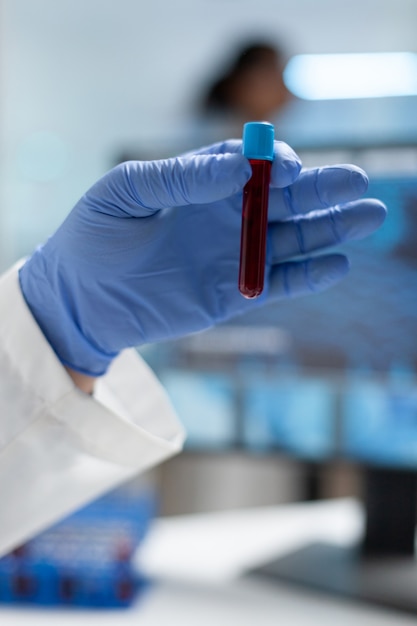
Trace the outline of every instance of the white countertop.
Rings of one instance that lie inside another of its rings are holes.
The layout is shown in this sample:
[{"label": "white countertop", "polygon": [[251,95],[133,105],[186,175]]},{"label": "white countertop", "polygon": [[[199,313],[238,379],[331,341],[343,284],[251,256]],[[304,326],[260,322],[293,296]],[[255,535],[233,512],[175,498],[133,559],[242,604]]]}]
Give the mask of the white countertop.
[{"label": "white countertop", "polygon": [[394,612],[251,577],[243,575],[249,568],[313,541],[324,540],[347,546],[360,536],[363,524],[361,509],[355,501],[347,499],[324,502],[296,504],[258,509],[242,510],[160,519],[156,521],[136,559],[137,565],[155,579],[155,583],[127,610],[102,611],[0,608],[0,626],[123,626],[127,625],[146,626],[235,626],[274,626],[278,623],[295,626],[416,626],[417,617]]}]

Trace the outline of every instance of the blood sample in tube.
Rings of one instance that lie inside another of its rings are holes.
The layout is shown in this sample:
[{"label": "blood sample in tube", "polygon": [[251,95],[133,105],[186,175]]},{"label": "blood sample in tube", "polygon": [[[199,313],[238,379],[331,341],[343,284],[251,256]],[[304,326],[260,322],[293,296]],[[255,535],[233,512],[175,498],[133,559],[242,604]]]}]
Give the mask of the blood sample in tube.
[{"label": "blood sample in tube", "polygon": [[258,297],[263,291],[264,283],[266,252],[266,241],[268,217],[268,208],[270,176],[274,150],[274,126],[266,122],[250,122],[244,125],[243,138],[243,153],[248,159],[252,168],[252,176],[244,187],[243,196],[241,236],[239,277],[238,286],[241,293],[245,298],[252,299]]}]

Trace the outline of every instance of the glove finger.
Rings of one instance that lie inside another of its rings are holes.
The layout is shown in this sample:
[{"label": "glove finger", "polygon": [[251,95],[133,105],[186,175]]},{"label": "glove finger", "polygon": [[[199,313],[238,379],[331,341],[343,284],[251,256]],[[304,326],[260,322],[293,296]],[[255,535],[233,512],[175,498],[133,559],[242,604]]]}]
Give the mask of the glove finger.
[{"label": "glove finger", "polygon": [[276,263],[283,259],[302,254],[306,254],[350,240],[356,240],[364,238],[380,227],[386,216],[386,206],[377,199],[364,199],[318,211],[294,218],[278,224],[271,224],[268,230],[268,258],[271,263]]},{"label": "glove finger", "polygon": [[[281,141],[274,141],[274,159],[272,163],[271,174],[271,187],[281,188],[292,184],[298,176],[301,170],[301,161],[299,157],[289,145]],[[195,154],[199,155],[206,154],[211,154],[242,153],[242,140],[231,139],[226,141],[207,146],[189,154]]]},{"label": "glove finger", "polygon": [[360,198],[367,189],[368,181],[366,173],[355,165],[343,164],[303,170],[293,184],[282,190],[271,190],[270,196],[269,213],[270,221],[285,219],[297,215],[323,209]]},{"label": "glove finger", "polygon": [[347,273],[349,269],[349,264],[348,260],[345,256],[336,254],[307,259],[299,262],[281,263],[272,267],[269,274],[269,285],[266,302],[269,302],[286,298],[295,297],[320,292],[332,286],[341,280]]},{"label": "glove finger", "polygon": [[214,143],[188,152],[182,156],[189,156],[215,154],[238,153],[242,154],[242,140],[238,139],[227,139],[229,140]]}]

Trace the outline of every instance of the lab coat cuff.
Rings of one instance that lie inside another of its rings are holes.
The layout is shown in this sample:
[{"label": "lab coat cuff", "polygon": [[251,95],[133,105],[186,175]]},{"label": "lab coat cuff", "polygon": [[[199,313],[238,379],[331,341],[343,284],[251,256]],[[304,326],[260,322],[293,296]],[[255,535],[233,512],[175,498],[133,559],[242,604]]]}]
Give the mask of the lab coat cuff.
[{"label": "lab coat cuff", "polygon": [[27,306],[21,293],[17,265],[0,278],[0,497],[2,504],[0,512],[0,553],[10,549],[107,490],[173,455],[181,449],[184,439],[184,431],[163,388],[151,370],[135,350],[126,350],[116,358],[105,375],[97,381],[93,397],[85,394],[76,387],[45,338]]}]

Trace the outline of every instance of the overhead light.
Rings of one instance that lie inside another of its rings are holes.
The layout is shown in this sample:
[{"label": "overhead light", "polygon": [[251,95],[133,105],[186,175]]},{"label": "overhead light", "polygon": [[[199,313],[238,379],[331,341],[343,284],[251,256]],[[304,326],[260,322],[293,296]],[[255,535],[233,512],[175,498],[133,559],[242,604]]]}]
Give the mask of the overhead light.
[{"label": "overhead light", "polygon": [[369,98],[417,95],[417,54],[409,52],[386,52],[384,53],[322,54],[308,54],[296,55],[289,60],[284,72],[284,80],[289,90],[298,97],[309,100],[334,99]]}]

